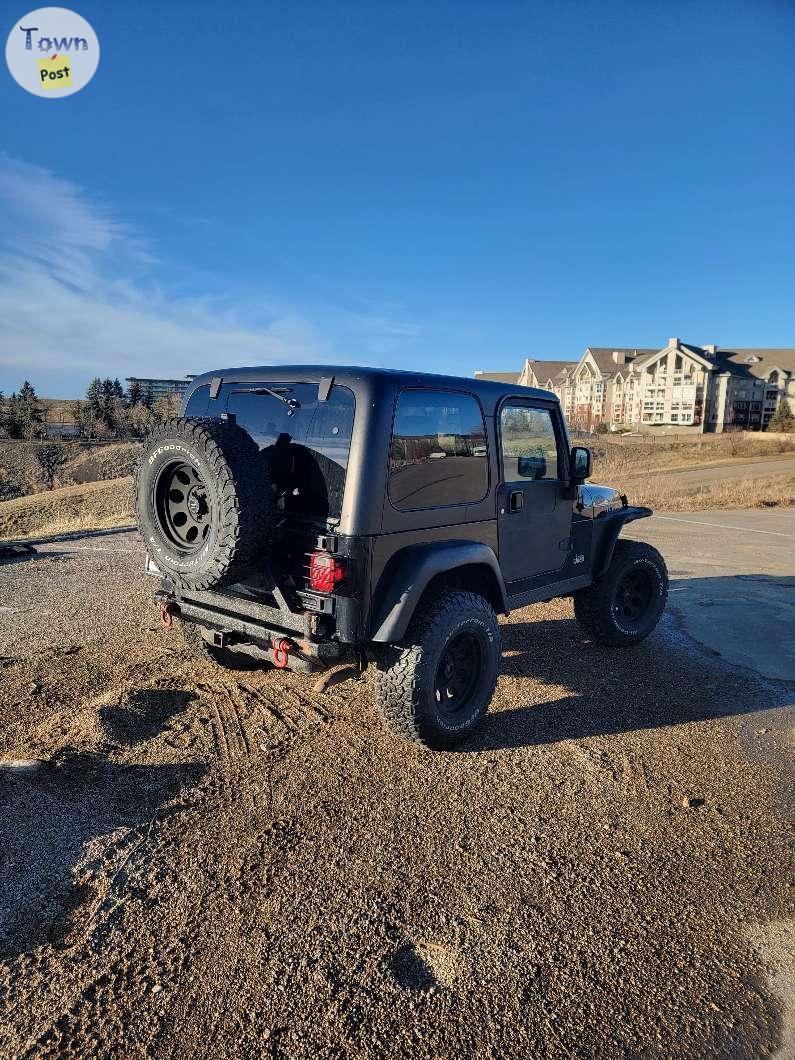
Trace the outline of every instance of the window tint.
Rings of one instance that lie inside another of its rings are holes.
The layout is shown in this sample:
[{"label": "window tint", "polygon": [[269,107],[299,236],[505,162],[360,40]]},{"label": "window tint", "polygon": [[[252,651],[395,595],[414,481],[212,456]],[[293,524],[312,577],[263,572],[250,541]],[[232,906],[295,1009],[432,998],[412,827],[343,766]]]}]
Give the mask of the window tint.
[{"label": "window tint", "polygon": [[515,405],[507,405],[502,408],[500,416],[502,464],[503,480],[508,482],[524,480],[555,479],[559,477],[557,446],[552,417],[550,411]]},{"label": "window tint", "polygon": [[484,498],[488,485],[488,466],[484,424],[480,405],[469,395],[439,391],[407,390],[401,393],[397,404],[390,455],[389,498],[396,508],[407,510],[475,502]]},{"label": "window tint", "polygon": [[[239,425],[246,429],[264,454],[277,494],[279,507],[286,511],[325,518],[338,518],[341,510],[353,426],[355,403],[354,394],[347,388],[334,384],[326,401],[318,401],[318,385],[314,383],[281,383],[268,380],[261,383],[244,383],[224,384],[219,403],[228,412],[234,414]],[[291,416],[289,407],[278,397],[259,388],[267,387],[282,397],[297,400],[300,405]]]},{"label": "window tint", "polygon": [[207,406],[209,399],[209,385],[203,385],[195,389],[188,402],[185,412],[185,416],[202,417],[207,416]]}]

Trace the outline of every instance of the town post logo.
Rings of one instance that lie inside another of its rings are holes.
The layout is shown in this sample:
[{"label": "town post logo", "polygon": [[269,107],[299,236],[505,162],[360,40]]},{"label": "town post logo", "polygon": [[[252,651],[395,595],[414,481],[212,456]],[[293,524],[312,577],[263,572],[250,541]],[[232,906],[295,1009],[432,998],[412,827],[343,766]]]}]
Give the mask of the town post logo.
[{"label": "town post logo", "polygon": [[10,72],[19,85],[34,95],[44,98],[59,98],[73,94],[83,88],[93,77],[99,63],[99,44],[92,26],[78,14],[66,8],[49,7],[35,10],[26,15],[11,28],[6,46],[6,59]]}]

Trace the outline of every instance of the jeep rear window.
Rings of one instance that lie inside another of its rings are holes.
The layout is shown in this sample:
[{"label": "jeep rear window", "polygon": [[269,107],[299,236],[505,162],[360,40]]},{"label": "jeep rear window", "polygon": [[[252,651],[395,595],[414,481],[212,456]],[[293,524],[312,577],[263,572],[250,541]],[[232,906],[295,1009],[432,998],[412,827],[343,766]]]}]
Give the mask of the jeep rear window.
[{"label": "jeep rear window", "polygon": [[[208,410],[212,415],[213,405],[235,416],[237,423],[249,433],[266,457],[272,480],[276,486],[279,509],[296,514],[335,520],[340,516],[352,435],[355,401],[352,390],[333,384],[326,401],[318,401],[318,383],[298,383],[263,380],[224,384],[217,400],[209,402]],[[301,405],[291,413],[285,402],[266,392],[255,393],[258,387],[267,387],[283,398],[297,401]]]},{"label": "jeep rear window", "polygon": [[480,405],[473,396],[454,392],[409,389],[401,392],[397,403],[390,454],[389,497],[395,508],[409,510],[476,502],[482,500],[488,490],[488,465],[484,422]]}]

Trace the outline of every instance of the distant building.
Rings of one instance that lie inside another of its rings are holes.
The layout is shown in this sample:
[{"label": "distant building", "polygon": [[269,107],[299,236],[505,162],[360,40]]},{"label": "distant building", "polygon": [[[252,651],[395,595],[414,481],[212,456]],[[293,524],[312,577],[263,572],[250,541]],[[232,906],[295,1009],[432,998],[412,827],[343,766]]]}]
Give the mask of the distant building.
[{"label": "distant building", "polygon": [[182,396],[185,392],[191,381],[195,378],[195,374],[190,374],[180,379],[164,379],[133,377],[127,377],[125,381],[129,386],[135,382],[139,387],[144,400],[153,402],[172,394]]},{"label": "distant building", "polygon": [[493,372],[475,371],[475,377],[487,381],[493,381],[508,384],[519,384],[519,373],[515,372]]},{"label": "distant building", "polygon": [[575,429],[588,430],[605,423],[611,428],[630,427],[643,430],[674,429],[697,432],[722,432],[728,429],[765,430],[783,396],[795,407],[795,348],[733,348],[685,343],[675,336],[661,349],[626,347],[587,347],[579,361],[546,361],[526,359],[520,374],[475,372],[478,377],[549,389],[558,395],[568,420]]}]

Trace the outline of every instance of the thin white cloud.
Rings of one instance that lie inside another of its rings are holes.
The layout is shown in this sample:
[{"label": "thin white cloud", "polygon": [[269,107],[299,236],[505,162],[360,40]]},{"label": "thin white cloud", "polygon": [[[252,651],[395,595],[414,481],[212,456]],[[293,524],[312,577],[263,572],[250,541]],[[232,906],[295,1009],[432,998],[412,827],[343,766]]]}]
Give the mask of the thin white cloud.
[{"label": "thin white cloud", "polygon": [[401,344],[416,338],[417,328],[383,316],[327,307],[319,313],[324,327],[313,316],[264,298],[184,297],[158,283],[156,249],[113,216],[111,209],[90,199],[82,190],[40,166],[0,157],[0,370],[9,381],[29,375],[44,394],[66,381],[72,391],[92,375],[180,375],[235,363],[327,361],[334,355],[328,331],[345,350],[344,361],[389,358]]}]

